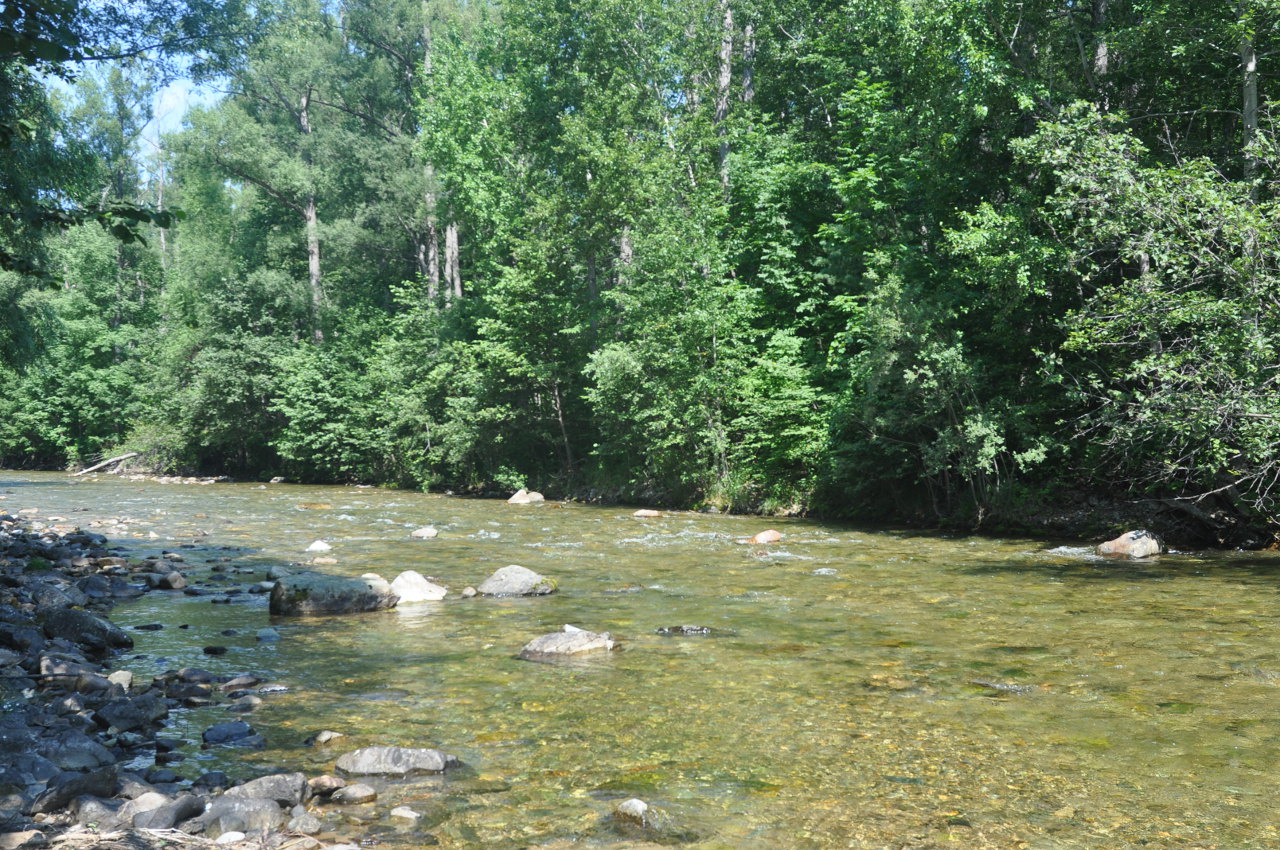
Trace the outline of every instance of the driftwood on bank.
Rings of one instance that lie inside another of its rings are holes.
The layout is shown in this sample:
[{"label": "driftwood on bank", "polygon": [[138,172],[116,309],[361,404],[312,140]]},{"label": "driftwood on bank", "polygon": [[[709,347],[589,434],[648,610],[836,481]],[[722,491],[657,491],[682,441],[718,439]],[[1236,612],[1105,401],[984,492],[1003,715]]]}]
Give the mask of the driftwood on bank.
[{"label": "driftwood on bank", "polygon": [[95,465],[75,473],[74,476],[78,476],[90,473],[106,467],[114,465],[138,456],[138,452],[131,452],[105,460]]}]

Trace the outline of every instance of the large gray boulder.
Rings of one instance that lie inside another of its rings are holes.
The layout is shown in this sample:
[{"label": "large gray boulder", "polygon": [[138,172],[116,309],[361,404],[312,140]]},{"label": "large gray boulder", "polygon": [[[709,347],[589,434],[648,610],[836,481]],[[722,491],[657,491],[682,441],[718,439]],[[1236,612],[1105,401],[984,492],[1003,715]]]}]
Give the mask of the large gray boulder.
[{"label": "large gray boulder", "polygon": [[228,796],[224,795],[210,800],[204,813],[183,825],[184,831],[198,832],[202,830],[206,837],[216,840],[222,833],[239,832],[250,835],[273,831],[279,828],[285,821],[285,814],[274,800]]},{"label": "large gray boulder", "polygon": [[257,778],[225,790],[224,796],[275,800],[282,807],[291,808],[306,801],[309,795],[309,789],[305,775],[301,773],[282,773]]},{"label": "large gray boulder", "polygon": [[50,638],[63,638],[79,644],[98,645],[114,649],[131,649],[134,645],[133,639],[124,630],[104,619],[84,610],[69,608],[47,611],[43,623],[43,632]]},{"label": "large gray boulder", "polygon": [[554,592],[557,588],[556,582],[522,566],[510,565],[496,571],[477,588],[478,594],[490,596],[522,596],[545,595]]},{"label": "large gray boulder", "polygon": [[270,614],[286,616],[346,614],[393,608],[399,599],[386,581],[378,577],[347,578],[310,573],[303,573],[283,577],[277,581],[271,592],[269,606]]},{"label": "large gray boulder", "polygon": [[424,749],[397,747],[380,747],[376,746],[361,749],[345,754],[337,760],[337,769],[351,775],[404,776],[415,773],[441,773],[459,763],[456,757],[436,749]]},{"label": "large gray boulder", "polygon": [[1143,530],[1135,530],[1127,532],[1112,540],[1100,544],[1097,549],[1098,554],[1107,557],[1138,559],[1159,554],[1165,550],[1161,539],[1153,533]]},{"label": "large gray boulder", "polygon": [[574,655],[590,652],[612,650],[616,645],[608,633],[595,633],[566,624],[562,631],[543,635],[531,641],[522,648],[520,656],[527,659],[539,660],[551,657]]},{"label": "large gray boulder", "polygon": [[390,584],[390,588],[399,598],[400,605],[443,600],[447,594],[447,588],[430,581],[416,571],[408,570],[397,576]]},{"label": "large gray boulder", "polygon": [[118,732],[125,732],[148,727],[167,716],[168,708],[166,701],[158,692],[152,691],[136,697],[128,697],[108,702],[96,710],[96,716]]}]

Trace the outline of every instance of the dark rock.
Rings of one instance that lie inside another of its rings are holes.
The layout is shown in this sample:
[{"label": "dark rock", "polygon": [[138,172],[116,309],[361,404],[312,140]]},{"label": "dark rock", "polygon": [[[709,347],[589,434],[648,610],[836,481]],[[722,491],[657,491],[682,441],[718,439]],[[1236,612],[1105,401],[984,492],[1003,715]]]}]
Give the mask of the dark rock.
[{"label": "dark rock", "polygon": [[207,655],[215,656],[220,655],[224,655],[228,652],[228,648],[224,646],[205,646],[202,651]]},{"label": "dark rock", "polygon": [[147,771],[145,775],[146,781],[154,785],[158,785],[177,782],[182,778],[175,771],[162,767],[156,767]]},{"label": "dark rock", "polygon": [[131,649],[134,644],[133,639],[122,629],[106,620],[87,611],[76,609],[62,609],[45,613],[43,628],[46,635],[51,638],[61,637],[84,644],[87,639],[96,641],[107,647],[118,649]]},{"label": "dark rock", "polygon": [[216,745],[234,743],[246,739],[255,734],[254,730],[248,723],[241,721],[232,721],[211,726],[204,732],[202,738],[205,744]]},{"label": "dark rock", "polygon": [[212,771],[204,774],[197,778],[193,783],[193,787],[211,789],[226,789],[230,784],[230,780],[224,772],[220,771]]},{"label": "dark rock", "polygon": [[149,631],[156,631],[161,630],[164,628],[163,624],[157,623],[138,625],[132,627],[136,630]]},{"label": "dark rock", "polygon": [[344,614],[379,610],[394,607],[399,599],[386,581],[380,578],[346,578],[312,574],[289,575],[278,580],[271,592],[269,608],[271,614],[286,616]]},{"label": "dark rock", "polygon": [[65,808],[70,801],[78,796],[110,797],[115,794],[118,778],[117,767],[113,764],[88,773],[65,772],[50,780],[45,791],[38,796],[28,808],[28,814],[34,814],[52,812]]},{"label": "dark rock", "polygon": [[137,697],[114,700],[100,707],[96,713],[99,719],[120,732],[149,727],[168,715],[168,708],[166,702],[158,693],[151,691]]},{"label": "dark rock", "polygon": [[[101,767],[114,765],[115,758],[109,750],[83,733],[73,729],[67,729],[51,737],[41,740],[37,747],[37,752],[57,765],[64,770],[93,770]],[[110,796],[110,792],[101,796]],[[94,793],[89,791],[80,793]]]},{"label": "dark rock", "polygon": [[670,636],[685,636],[708,635],[713,634],[713,629],[703,626],[686,625],[676,626],[662,627],[656,630],[656,634]]},{"label": "dark rock", "polygon": [[414,773],[441,773],[459,763],[456,757],[435,749],[420,749],[397,747],[368,747],[345,754],[338,759],[336,768],[351,775],[378,775],[403,776]]}]

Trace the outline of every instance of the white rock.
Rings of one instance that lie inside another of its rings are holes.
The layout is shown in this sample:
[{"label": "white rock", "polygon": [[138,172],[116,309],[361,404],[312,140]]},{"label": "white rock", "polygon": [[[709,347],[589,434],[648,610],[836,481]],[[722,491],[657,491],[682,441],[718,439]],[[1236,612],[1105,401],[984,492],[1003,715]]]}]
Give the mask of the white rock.
[{"label": "white rock", "polygon": [[438,536],[439,533],[437,529],[431,526],[427,526],[414,530],[410,536],[415,539],[433,539]]},{"label": "white rock", "polygon": [[540,493],[536,491],[528,491],[524,489],[520,489],[507,500],[507,504],[527,504],[540,502],[544,502],[544,496]]},{"label": "white rock", "polygon": [[406,806],[401,806],[391,810],[389,814],[394,818],[400,818],[408,820],[418,820],[421,816],[419,813]]},{"label": "white rock", "polygon": [[236,831],[228,831],[220,834],[215,843],[222,845],[228,845],[244,841],[246,837],[245,833]]},{"label": "white rock", "polygon": [[321,540],[316,540],[306,548],[306,552],[321,552],[330,551],[333,547],[329,544]]},{"label": "white rock", "polygon": [[430,581],[417,572],[409,569],[397,576],[391,583],[391,590],[399,596],[399,605],[443,600],[447,594],[447,588]]}]

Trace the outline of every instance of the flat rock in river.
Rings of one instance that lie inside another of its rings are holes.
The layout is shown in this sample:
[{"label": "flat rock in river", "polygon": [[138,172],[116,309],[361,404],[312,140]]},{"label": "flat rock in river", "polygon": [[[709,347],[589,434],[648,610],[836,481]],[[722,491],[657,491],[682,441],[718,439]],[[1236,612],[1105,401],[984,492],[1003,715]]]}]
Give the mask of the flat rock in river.
[{"label": "flat rock in river", "polygon": [[490,596],[522,596],[545,595],[554,592],[557,587],[556,582],[522,566],[510,565],[496,571],[477,588],[478,594]]},{"label": "flat rock in river", "polygon": [[352,775],[374,775],[403,776],[415,773],[441,773],[459,763],[456,757],[435,749],[375,746],[359,749],[343,755],[337,761],[337,769]]},{"label": "flat rock in river", "polygon": [[534,660],[556,656],[575,655],[588,652],[613,650],[616,645],[608,633],[595,633],[566,624],[561,631],[540,636],[524,646],[520,653],[520,657]]},{"label": "flat rock in river", "polygon": [[271,614],[289,616],[357,613],[394,607],[399,599],[385,580],[377,577],[348,578],[309,573],[303,573],[284,577],[277,581],[271,592],[269,608]]}]

